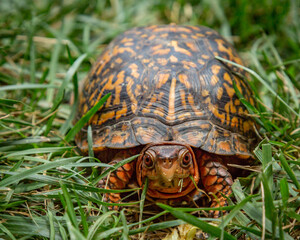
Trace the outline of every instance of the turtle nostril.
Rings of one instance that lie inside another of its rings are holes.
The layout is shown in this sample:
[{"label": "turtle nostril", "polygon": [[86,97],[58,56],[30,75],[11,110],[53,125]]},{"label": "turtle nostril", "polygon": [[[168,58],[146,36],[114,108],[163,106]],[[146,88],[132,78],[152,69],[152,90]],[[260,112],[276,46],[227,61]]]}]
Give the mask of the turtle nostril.
[{"label": "turtle nostril", "polygon": [[173,165],[173,161],[170,159],[163,159],[162,161],[162,165],[163,167],[168,169]]}]

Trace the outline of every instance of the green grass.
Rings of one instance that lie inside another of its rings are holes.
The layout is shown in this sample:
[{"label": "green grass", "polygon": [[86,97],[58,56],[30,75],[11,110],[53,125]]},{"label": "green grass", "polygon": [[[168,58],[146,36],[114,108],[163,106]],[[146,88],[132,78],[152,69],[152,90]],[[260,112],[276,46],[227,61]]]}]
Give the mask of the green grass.
[{"label": "green grass", "polygon": [[[249,1],[244,0],[162,1],[157,0],[123,1],[119,0],[103,1],[72,0],[60,1],[50,0],[36,1],[1,0],[0,5],[0,208],[0,238],[7,239],[140,239],[159,238],[186,221],[211,234],[211,238],[226,239],[297,239],[300,234],[300,173],[299,169],[300,143],[299,110],[300,71],[300,31],[299,0]],[[174,208],[159,204],[161,211],[147,212],[144,207],[148,203],[142,201],[125,208],[120,212],[109,211],[102,201],[102,195],[105,191],[94,186],[107,172],[100,175],[98,169],[107,166],[93,157],[93,151],[89,148],[89,156],[79,156],[74,141],[74,135],[101,103],[90,112],[77,124],[73,125],[78,97],[78,86],[107,43],[120,33],[132,27],[153,24],[166,24],[171,22],[182,24],[205,25],[215,29],[233,43],[248,66],[247,70],[251,76],[251,85],[258,104],[254,107],[242,100],[260,127],[258,131],[260,142],[254,153],[261,167],[252,169],[252,174],[235,182],[230,206],[226,207],[228,214],[216,220],[189,214],[200,209]],[[85,174],[85,169],[93,168],[91,175]]]}]

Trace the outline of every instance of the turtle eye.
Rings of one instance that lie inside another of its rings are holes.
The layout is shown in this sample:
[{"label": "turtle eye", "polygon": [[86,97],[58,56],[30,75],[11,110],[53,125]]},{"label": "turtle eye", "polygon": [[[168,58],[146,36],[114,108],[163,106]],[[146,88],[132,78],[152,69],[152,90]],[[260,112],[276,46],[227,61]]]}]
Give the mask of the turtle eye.
[{"label": "turtle eye", "polygon": [[144,165],[148,168],[152,168],[154,165],[154,163],[152,159],[152,156],[148,154],[145,154],[143,158]]},{"label": "turtle eye", "polygon": [[192,158],[191,153],[187,152],[186,155],[185,153],[181,161],[181,163],[182,167],[186,167],[190,166],[190,165],[192,162]]}]

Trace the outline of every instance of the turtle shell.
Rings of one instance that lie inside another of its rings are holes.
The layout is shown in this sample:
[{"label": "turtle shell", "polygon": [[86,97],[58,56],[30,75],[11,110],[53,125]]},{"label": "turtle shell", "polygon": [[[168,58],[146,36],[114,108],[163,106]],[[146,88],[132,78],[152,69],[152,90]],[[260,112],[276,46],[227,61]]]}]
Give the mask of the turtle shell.
[{"label": "turtle shell", "polygon": [[232,46],[215,31],[204,26],[180,26],[172,24],[171,25],[140,27],[129,30],[119,36],[109,44],[93,67],[84,84],[81,94],[77,117],[78,120],[105,95],[111,93],[107,101],[76,136],[76,143],[83,152],[87,152],[87,126],[91,125],[94,151],[102,151],[108,148],[115,149],[125,149],[147,144],[171,141],[188,144],[192,147],[201,149],[211,153],[226,155],[250,156],[253,142],[256,138],[253,120],[249,117],[248,112],[237,96],[233,87],[234,81],[237,88],[248,102],[254,104],[251,91],[244,78],[245,72],[241,69],[217,60],[214,56],[219,56],[239,64],[243,63]]}]

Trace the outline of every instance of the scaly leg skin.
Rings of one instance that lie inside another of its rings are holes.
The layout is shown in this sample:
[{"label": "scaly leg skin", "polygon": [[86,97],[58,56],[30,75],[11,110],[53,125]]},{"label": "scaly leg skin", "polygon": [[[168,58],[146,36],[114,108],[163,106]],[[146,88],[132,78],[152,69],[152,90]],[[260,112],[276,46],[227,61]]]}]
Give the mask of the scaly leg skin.
[{"label": "scaly leg skin", "polygon": [[[232,192],[231,187],[233,183],[231,174],[230,174],[225,166],[221,162],[217,160],[215,156],[207,154],[203,154],[201,157],[200,170],[202,182],[205,190],[208,193],[214,194],[217,198],[216,200],[214,196],[212,196],[212,202],[211,207],[222,207],[228,205],[226,197],[228,197]],[[208,213],[216,218],[221,217],[221,211],[215,210],[217,211],[212,210]]]},{"label": "scaly leg skin", "polygon": [[[135,163],[133,160],[132,162],[124,164],[124,165],[120,167],[116,170],[112,172],[106,177],[105,178],[100,180],[98,184],[99,189],[100,188],[111,189],[124,189],[129,182],[133,174],[135,167]],[[105,193],[103,199],[104,202],[111,203],[120,203],[121,201],[120,193]],[[113,159],[109,164],[113,165],[133,155],[129,155],[128,151],[120,151]],[[117,210],[120,208],[117,206],[109,206],[108,208],[111,210]]]}]

